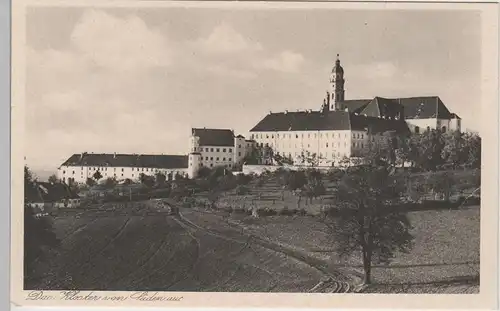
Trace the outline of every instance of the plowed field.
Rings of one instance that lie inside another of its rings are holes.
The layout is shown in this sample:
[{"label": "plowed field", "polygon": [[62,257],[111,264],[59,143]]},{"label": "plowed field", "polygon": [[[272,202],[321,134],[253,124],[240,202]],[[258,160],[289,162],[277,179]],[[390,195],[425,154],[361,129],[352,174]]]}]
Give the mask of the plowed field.
[{"label": "plowed field", "polygon": [[61,217],[54,220],[56,231],[62,241],[60,249],[49,254],[47,260],[39,263],[37,281],[26,289],[60,290],[67,289],[89,290],[138,291],[233,291],[258,292],[306,292],[317,284],[323,275],[320,271],[294,258],[261,246],[248,242],[248,238],[235,232],[230,235],[215,234],[173,216],[161,215],[140,216],[124,215],[94,215],[87,213],[78,218],[72,217]]}]

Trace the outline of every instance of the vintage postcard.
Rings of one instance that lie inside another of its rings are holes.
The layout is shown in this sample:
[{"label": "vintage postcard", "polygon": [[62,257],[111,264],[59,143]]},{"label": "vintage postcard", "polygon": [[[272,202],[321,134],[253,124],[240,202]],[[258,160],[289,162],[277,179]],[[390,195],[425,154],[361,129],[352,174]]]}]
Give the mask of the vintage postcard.
[{"label": "vintage postcard", "polygon": [[23,306],[205,307],[414,308],[497,308],[498,205],[498,8],[497,4],[398,3],[119,1],[22,1],[13,2],[12,83],[12,303]]}]

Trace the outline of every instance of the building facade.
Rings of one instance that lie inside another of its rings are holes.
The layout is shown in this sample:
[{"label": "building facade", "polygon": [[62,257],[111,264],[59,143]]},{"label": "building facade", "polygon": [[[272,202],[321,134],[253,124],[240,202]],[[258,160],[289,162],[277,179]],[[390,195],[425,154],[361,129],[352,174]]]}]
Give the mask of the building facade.
[{"label": "building facade", "polygon": [[189,169],[189,177],[192,178],[196,176],[196,172],[202,167],[214,168],[217,167],[224,167],[228,169],[233,169],[243,164],[244,157],[250,152],[253,142],[245,139],[242,135],[235,135],[233,130],[224,129],[193,128],[191,134],[190,140]]},{"label": "building facade", "polygon": [[174,180],[179,176],[193,178],[197,175],[197,171],[203,166],[211,168],[220,167],[231,169],[243,164],[243,160],[253,143],[240,135],[235,136],[233,130],[223,129],[192,128],[190,139],[190,152],[186,155],[158,155],[136,154],[100,154],[88,153],[74,154],[58,168],[57,177],[65,183],[75,182],[80,183],[86,183],[87,179],[99,176],[98,181],[113,178],[120,182],[127,179],[137,182],[142,174],[152,176],[162,172],[168,180]]},{"label": "building facade", "polygon": [[374,139],[376,135],[386,132],[395,132],[400,135],[408,135],[412,133],[422,133],[427,130],[434,129],[445,131],[461,131],[461,119],[455,114],[450,112],[438,96],[433,96],[389,99],[380,97],[369,99],[345,100],[345,84],[344,72],[337,54],[337,59],[330,75],[330,85],[319,111],[310,110],[291,112],[269,113],[250,130],[250,138],[259,146],[270,146],[276,154],[287,157],[297,164],[302,164],[305,154],[316,154],[320,166],[334,165],[346,157],[358,157],[367,146],[370,139]]},{"label": "building facade", "polygon": [[106,154],[83,153],[79,154],[74,154],[59,167],[57,175],[59,179],[66,183],[74,182],[79,183],[86,183],[88,178],[95,178],[97,171],[103,180],[110,178],[114,178],[118,181],[128,179],[135,181],[139,180],[141,174],[153,176],[158,173],[162,173],[166,176],[168,180],[172,180],[179,176],[187,176],[188,166],[188,157],[184,155],[157,155],[135,154]]}]

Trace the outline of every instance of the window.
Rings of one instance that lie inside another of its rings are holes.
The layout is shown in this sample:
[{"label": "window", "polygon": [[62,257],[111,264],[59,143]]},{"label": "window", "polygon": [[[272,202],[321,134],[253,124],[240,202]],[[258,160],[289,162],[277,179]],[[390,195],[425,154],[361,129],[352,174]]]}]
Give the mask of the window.
[{"label": "window", "polygon": [[[232,153],[232,148],[229,148],[229,153]],[[240,146],[241,146],[241,145],[240,144]]]},{"label": "window", "polygon": [[222,160],[225,161],[226,161],[226,158],[224,156]]},{"label": "window", "polygon": [[213,152],[214,150],[214,148],[210,148],[210,152]]},{"label": "window", "polygon": [[214,164],[210,163],[210,167],[213,167],[213,165]]},{"label": "window", "polygon": [[134,177],[134,174],[132,174],[132,177]]},{"label": "window", "polygon": [[213,161],[213,157],[210,157],[210,160]]},{"label": "window", "polygon": [[141,171],[144,171],[144,168],[142,168]]},{"label": "window", "polygon": [[430,127],[428,125],[427,127],[427,131],[430,131]]},{"label": "window", "polygon": [[123,177],[124,175],[122,172],[121,176]]},{"label": "window", "polygon": [[415,133],[418,134],[420,133],[420,129],[419,126],[415,126]]},{"label": "window", "polygon": [[296,138],[298,138],[298,134],[296,134]]},{"label": "window", "polygon": [[63,174],[67,173],[65,172],[67,171],[63,170]]},{"label": "window", "polygon": [[361,139],[364,139],[364,134],[361,134]]},{"label": "window", "polygon": [[130,169],[133,171],[134,171],[134,168]]},{"label": "window", "polygon": [[226,148],[221,149],[224,151],[222,152],[226,152]]},{"label": "window", "polygon": [[219,157],[218,158],[217,156],[216,161],[219,161]]},{"label": "window", "polygon": [[274,139],[274,135],[271,135],[271,138]]},{"label": "window", "polygon": [[241,152],[238,152],[238,156],[241,156]]},{"label": "window", "polygon": [[270,136],[266,134],[266,139],[270,138],[268,137]]},{"label": "window", "polygon": [[230,163],[229,165],[230,169],[232,165]]},{"label": "window", "polygon": [[220,148],[216,148],[216,152],[220,152]]},{"label": "window", "polygon": [[72,174],[75,174],[75,171],[73,171]]},{"label": "window", "polygon": [[442,128],[442,132],[446,132],[447,129],[446,126],[443,126]]},{"label": "window", "polygon": [[83,167],[81,167],[81,170],[83,170]]},{"label": "window", "polygon": [[124,169],[124,168],[122,168],[121,170],[123,173]]}]

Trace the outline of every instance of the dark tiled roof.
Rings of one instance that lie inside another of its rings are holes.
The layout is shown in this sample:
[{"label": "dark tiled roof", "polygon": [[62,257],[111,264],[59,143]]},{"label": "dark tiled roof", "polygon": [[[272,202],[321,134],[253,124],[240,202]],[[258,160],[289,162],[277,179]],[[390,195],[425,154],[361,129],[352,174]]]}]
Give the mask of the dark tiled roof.
[{"label": "dark tiled roof", "polygon": [[200,146],[234,146],[234,134],[232,130],[226,129],[215,129],[197,128],[193,128],[191,133],[195,136],[199,137],[199,142]]},{"label": "dark tiled roof", "polygon": [[387,119],[380,118],[361,115],[357,115],[353,114],[350,118],[351,122],[351,126],[352,130],[364,131],[368,131],[373,134],[386,132],[389,131],[394,131],[400,134],[405,135],[411,134],[407,124],[405,120]]},{"label": "dark tiled roof", "polygon": [[428,96],[426,97],[418,97],[402,98],[398,99],[399,102],[404,108],[405,119],[421,119],[430,118],[451,119],[451,114],[450,112],[443,103],[438,96]]},{"label": "dark tiled roof", "polygon": [[343,107],[347,108],[349,112],[360,112],[365,106],[373,100],[369,99],[359,99],[357,100],[347,100],[339,102],[342,108]]},{"label": "dark tiled roof", "polygon": [[399,104],[399,99],[388,99],[379,97],[375,97],[370,103],[363,108],[359,113],[365,115],[373,117],[384,117],[390,119],[403,118],[404,114],[403,106]]},{"label": "dark tiled roof", "polygon": [[311,112],[301,112],[273,113],[269,114],[251,130],[251,132],[274,131],[303,131],[326,130],[353,130],[366,131],[369,127],[373,134],[375,133],[393,130],[404,133],[410,132],[404,120],[392,120],[355,114],[344,111],[331,111],[323,113],[316,111]]},{"label": "dark tiled roof", "polygon": [[185,155],[154,155],[136,154],[138,155],[130,154],[92,154],[84,153],[82,154],[74,154],[61,165],[64,166],[98,166],[121,167],[136,167],[159,168],[171,169],[174,168],[188,168],[188,157]]},{"label": "dark tiled roof", "polygon": [[349,117],[349,113],[344,111],[331,111],[323,113],[318,111],[301,111],[297,112],[270,113],[255,126],[249,132],[272,131],[297,131],[320,130],[346,130],[350,128]]},{"label": "dark tiled roof", "polygon": [[25,189],[25,203],[49,203],[61,201],[65,199],[75,199],[79,198],[78,194],[72,191],[66,184],[62,183],[56,183],[52,184],[47,182],[35,182],[32,187],[29,187],[29,189]]}]

